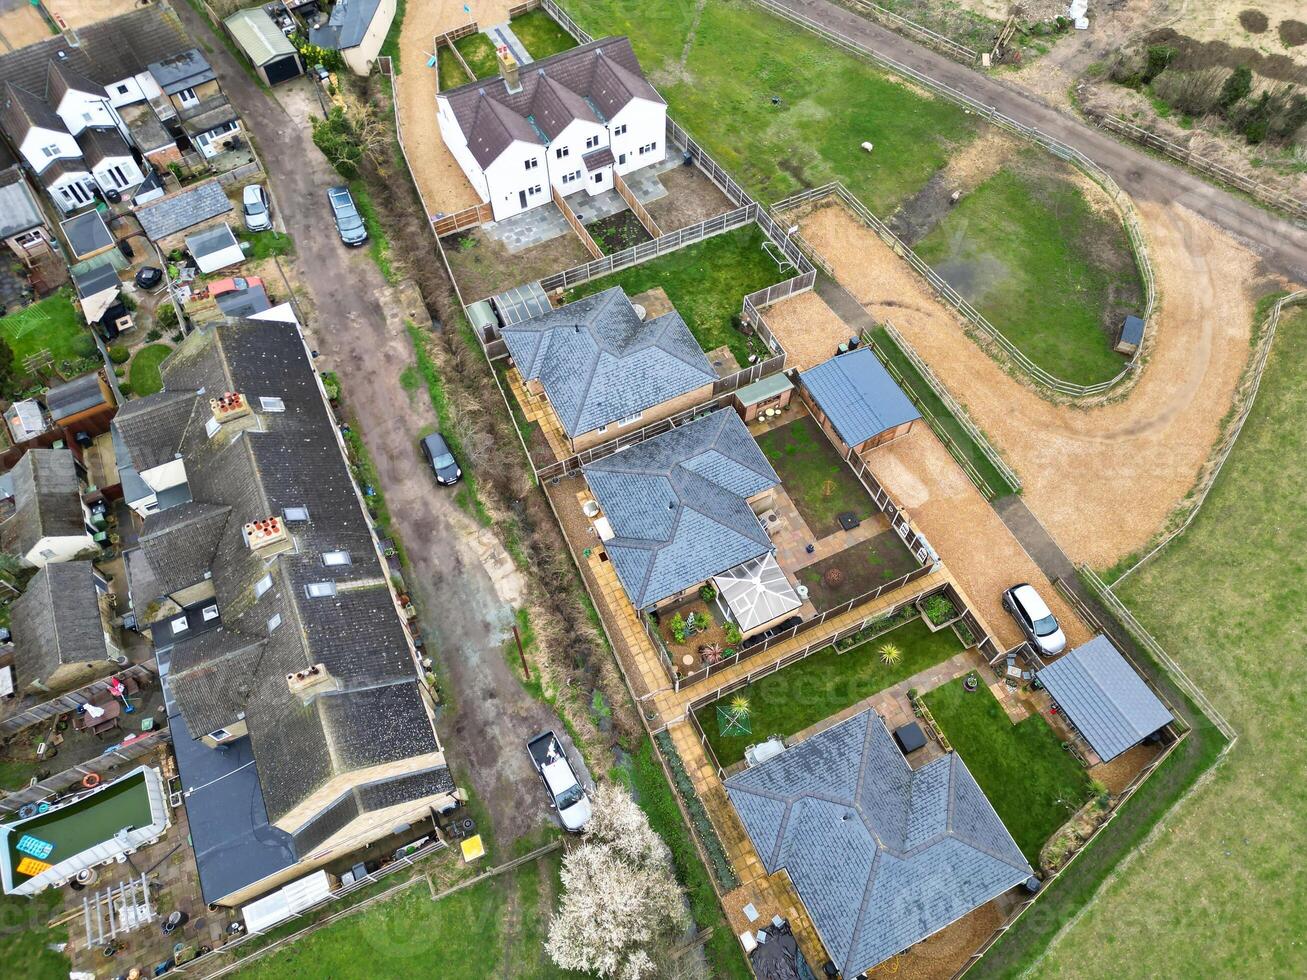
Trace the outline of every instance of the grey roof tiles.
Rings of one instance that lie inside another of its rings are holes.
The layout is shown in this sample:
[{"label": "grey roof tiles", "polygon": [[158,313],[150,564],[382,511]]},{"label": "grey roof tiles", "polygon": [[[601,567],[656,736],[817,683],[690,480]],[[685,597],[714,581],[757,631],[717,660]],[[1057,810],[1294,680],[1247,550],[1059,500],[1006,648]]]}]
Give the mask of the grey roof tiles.
[{"label": "grey roof tiles", "polygon": [[65,664],[103,661],[108,655],[99,608],[94,569],[90,560],[48,564],[32,578],[23,594],[12,602],[11,621],[14,640],[14,653],[20,686],[35,682],[45,683],[59,666]]},{"label": "grey roof tiles", "polygon": [[146,233],[154,242],[208,220],[230,212],[233,207],[219,183],[213,180],[184,191],[171,195],[137,210],[137,215]]},{"label": "grey roof tiles", "polygon": [[74,537],[86,535],[85,518],[82,506],[80,482],[76,473],[72,452],[67,449],[32,448],[11,469],[14,491],[15,511],[0,527],[0,536],[5,550],[18,555],[26,555],[45,537]]},{"label": "grey roof tiles", "polygon": [[1031,876],[1031,869],[958,755],[951,753],[913,772],[880,718],[873,711],[865,711],[791,747],[772,760],[726,779],[727,792],[769,874],[785,868],[833,961],[844,976],[854,976],[901,952]]},{"label": "grey roof tiles", "polygon": [[800,380],[847,446],[856,446],[883,432],[921,417],[915,406],[893,379],[875,353],[868,347],[861,348],[838,356],[799,374]]},{"label": "grey roof tiles", "polygon": [[1171,713],[1106,637],[1100,635],[1051,663],[1036,674],[1053,698],[1103,761],[1109,761],[1172,721]]}]

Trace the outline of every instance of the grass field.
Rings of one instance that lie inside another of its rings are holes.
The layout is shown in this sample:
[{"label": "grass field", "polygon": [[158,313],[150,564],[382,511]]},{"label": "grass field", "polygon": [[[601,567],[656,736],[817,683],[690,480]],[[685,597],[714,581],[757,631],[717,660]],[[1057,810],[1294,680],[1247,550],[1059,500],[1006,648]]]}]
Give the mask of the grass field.
[{"label": "grass field", "polygon": [[791,423],[772,429],[757,438],[758,444],[773,467],[803,520],[816,537],[824,537],[840,529],[836,515],[850,511],[862,521],[877,512],[874,502],[852,470],[840,457],[812,416],[805,415]]},{"label": "grass field", "polygon": [[477,79],[498,75],[499,70],[494,44],[486,34],[476,33],[460,38],[453,43]]},{"label": "grass field", "polygon": [[313,976],[321,977],[376,976],[521,977],[527,980],[583,976],[556,969],[543,949],[548,920],[561,887],[557,876],[562,852],[556,851],[528,864],[434,902],[425,883],[412,886],[393,898],[302,939],[241,971],[240,976],[257,980]]},{"label": "grass field", "polygon": [[964,427],[925,381],[916,368],[883,327],[877,327],[873,334],[875,344],[886,358],[901,374],[912,391],[913,399],[918,408],[929,412],[989,488],[988,496],[995,499],[1018,491],[988,459]]},{"label": "grass field", "polygon": [[43,350],[48,350],[56,364],[61,360],[79,358],[76,346],[78,338],[90,335],[73,305],[69,290],[62,290],[48,298],[0,319],[0,334],[13,350],[15,365],[20,371],[26,359]]},{"label": "grass field", "polygon": [[1189,530],[1125,583],[1118,593],[1239,731],[1241,737],[1217,775],[1168,817],[1165,832],[1110,882],[1077,925],[1054,944],[1037,971],[1040,976],[1118,977],[1124,963],[1154,963],[1166,976],[1302,976],[1307,974],[1307,877],[1302,873],[1307,805],[1302,776],[1307,737],[1303,724],[1303,609],[1307,607],[1307,524],[1302,519],[1307,471],[1307,364],[1300,355],[1307,338],[1307,312],[1300,308],[1282,321],[1254,410],[1204,507]]},{"label": "grass field", "polygon": [[22,896],[0,896],[0,957],[6,975],[33,980],[64,980],[69,976],[70,963],[65,956],[48,948],[48,944],[67,941],[68,929],[51,930],[45,925],[59,909],[61,896],[58,890],[48,889],[33,898]]},{"label": "grass field", "polygon": [[[695,712],[720,764],[726,767],[744,758],[745,747],[775,734],[787,736],[803,730],[877,692],[961,652],[963,648],[951,629],[932,633],[919,618],[840,654],[833,647],[812,655]],[[716,714],[717,705],[726,707],[740,694],[750,701],[751,736],[721,736]],[[903,654],[899,663],[891,668],[880,661],[880,648],[887,643],[895,644]]]},{"label": "grass field", "polygon": [[1125,358],[1111,350],[1112,332],[1126,313],[1142,313],[1142,290],[1121,221],[1093,210],[1069,174],[1071,168],[1038,149],[1029,149],[962,199],[916,247],[917,253],[948,281],[1031,360],[1060,379],[1083,385],[1110,379],[1124,367]]},{"label": "grass field", "polygon": [[527,52],[536,61],[570,49],[576,46],[576,42],[542,8],[537,8],[512,19],[510,26],[513,32],[526,48]]},{"label": "grass field", "polygon": [[629,296],[657,287],[663,288],[705,352],[727,345],[741,365],[747,364],[749,340],[734,327],[732,318],[739,314],[744,296],[786,278],[762,247],[765,236],[756,224],[749,224],[733,231],[718,235],[644,263],[588,282],[569,291],[568,302],[620,284]]},{"label": "grass field", "polygon": [[1062,748],[1060,739],[1041,715],[1033,715],[1014,725],[988,688],[982,684],[976,692],[966,692],[961,678],[923,695],[927,706],[1033,867],[1038,868],[1040,850],[1049,837],[1092,796],[1091,780],[1076,758]]},{"label": "grass field", "polygon": [[441,47],[437,53],[438,89],[444,91],[458,87],[473,81],[462,68],[457,59],[447,48]]},{"label": "grass field", "polygon": [[172,349],[168,344],[154,343],[141,348],[134,354],[129,366],[129,381],[133,395],[142,396],[156,393],[162,389],[163,384],[160,372],[160,364]]}]

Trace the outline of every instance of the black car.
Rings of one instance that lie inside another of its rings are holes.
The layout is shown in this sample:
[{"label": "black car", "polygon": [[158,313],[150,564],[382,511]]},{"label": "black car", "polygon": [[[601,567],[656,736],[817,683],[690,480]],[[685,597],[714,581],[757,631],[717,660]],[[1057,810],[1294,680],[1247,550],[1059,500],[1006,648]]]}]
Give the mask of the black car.
[{"label": "black car", "polygon": [[440,433],[434,433],[423,438],[420,445],[423,454],[434,471],[437,483],[444,485],[453,485],[461,479],[462,473],[446,441]]},{"label": "black car", "polygon": [[163,272],[161,268],[150,266],[144,266],[135,274],[135,282],[136,286],[142,289],[148,290],[152,289],[159,284],[163,277]]}]

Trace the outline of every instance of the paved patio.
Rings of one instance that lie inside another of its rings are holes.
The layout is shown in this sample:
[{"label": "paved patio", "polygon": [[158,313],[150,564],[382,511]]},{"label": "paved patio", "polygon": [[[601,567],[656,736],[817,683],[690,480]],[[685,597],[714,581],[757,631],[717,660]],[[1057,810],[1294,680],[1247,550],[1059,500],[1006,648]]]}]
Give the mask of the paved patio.
[{"label": "paved patio", "polygon": [[534,394],[527,387],[517,367],[510,367],[506,373],[512,397],[516,399],[527,421],[538,424],[556,459],[564,459],[573,455],[570,444],[552,407],[544,394]]}]

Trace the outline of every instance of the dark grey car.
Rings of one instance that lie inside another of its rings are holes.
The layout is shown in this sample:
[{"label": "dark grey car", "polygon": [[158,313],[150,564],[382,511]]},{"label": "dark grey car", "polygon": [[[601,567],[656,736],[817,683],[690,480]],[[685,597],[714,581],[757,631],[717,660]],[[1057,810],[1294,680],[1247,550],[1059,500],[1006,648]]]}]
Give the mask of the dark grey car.
[{"label": "dark grey car", "polygon": [[364,222],[356,206],[348,187],[342,185],[328,189],[328,195],[339,236],[345,245],[353,247],[360,246],[368,241],[368,236]]},{"label": "dark grey car", "polygon": [[444,485],[453,485],[461,479],[462,473],[446,441],[440,433],[434,433],[423,438],[420,444],[423,455],[433,469],[437,483]]}]

